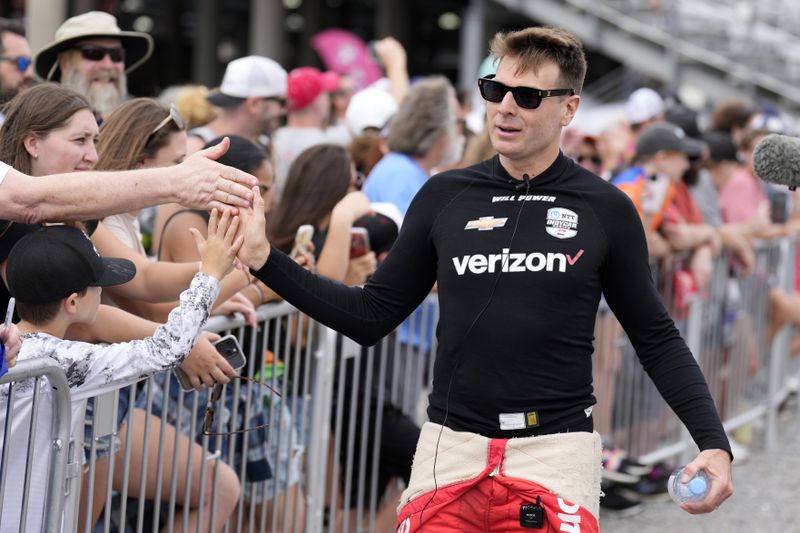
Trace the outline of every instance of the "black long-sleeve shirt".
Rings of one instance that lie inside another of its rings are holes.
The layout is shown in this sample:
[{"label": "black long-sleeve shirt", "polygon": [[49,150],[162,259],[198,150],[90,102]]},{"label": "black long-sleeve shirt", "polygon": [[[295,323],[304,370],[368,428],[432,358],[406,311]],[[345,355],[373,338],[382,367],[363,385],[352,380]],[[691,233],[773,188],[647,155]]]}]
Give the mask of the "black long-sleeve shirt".
[{"label": "black long-sleeve shirt", "polygon": [[450,171],[431,178],[413,200],[398,238],[386,260],[363,288],[349,287],[307,272],[273,247],[265,265],[254,274],[300,310],[363,344],[373,344],[397,326],[423,300],[437,281],[440,306],[437,353],[428,411],[429,418],[454,430],[476,432],[489,437],[502,438],[557,432],[586,420],[586,410],[594,404],[591,361],[595,320],[601,292],[628,334],[647,373],[690,432],[700,449],[730,448],[703,375],[664,306],[652,282],[644,233],[634,206],[623,193],[560,154],[552,165],[526,185],[505,172],[497,157],[468,168]]}]

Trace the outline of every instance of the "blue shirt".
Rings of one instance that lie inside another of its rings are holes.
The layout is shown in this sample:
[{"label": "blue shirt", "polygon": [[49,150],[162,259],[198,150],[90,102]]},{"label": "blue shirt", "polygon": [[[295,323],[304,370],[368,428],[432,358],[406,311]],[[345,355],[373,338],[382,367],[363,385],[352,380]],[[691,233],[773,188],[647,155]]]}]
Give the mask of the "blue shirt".
[{"label": "blue shirt", "polygon": [[[391,152],[385,156],[377,163],[368,176],[363,191],[371,202],[386,202],[396,205],[404,217],[412,200],[428,179],[428,175],[422,167],[410,156],[396,152]],[[433,313],[428,313],[427,325],[423,326],[422,322],[423,314],[421,305],[415,313],[401,324],[400,333],[401,342],[421,346],[427,351],[430,345],[435,327],[433,321]]]},{"label": "blue shirt", "polygon": [[395,152],[391,152],[385,156],[377,163],[368,176],[363,191],[371,202],[386,202],[396,205],[404,217],[413,198],[425,183],[429,176],[416,161],[407,155]]}]

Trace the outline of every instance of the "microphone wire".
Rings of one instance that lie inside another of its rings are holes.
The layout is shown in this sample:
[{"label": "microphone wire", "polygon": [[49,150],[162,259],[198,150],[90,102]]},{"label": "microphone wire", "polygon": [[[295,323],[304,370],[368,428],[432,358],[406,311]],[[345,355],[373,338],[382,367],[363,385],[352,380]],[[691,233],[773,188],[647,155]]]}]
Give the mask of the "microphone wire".
[{"label": "microphone wire", "polygon": [[[464,343],[475,326],[488,308],[492,301],[501,277],[510,259],[506,257],[494,281],[488,298],[473,320],[455,349],[456,360],[448,384],[445,401],[445,411],[438,435],[434,451],[433,470],[434,491],[421,510],[419,515],[420,533],[424,530],[423,514],[435,497],[438,491],[438,483],[436,477],[436,467],[441,437],[449,415],[449,403],[452,384],[461,362],[460,348]],[[524,199],[521,203],[516,215],[515,223],[506,248],[511,249],[527,199]],[[530,178],[528,174],[523,174],[524,185],[526,196],[530,194]],[[492,177],[494,180],[495,167],[493,161],[492,170]],[[519,188],[522,184],[517,184],[515,190]]]}]

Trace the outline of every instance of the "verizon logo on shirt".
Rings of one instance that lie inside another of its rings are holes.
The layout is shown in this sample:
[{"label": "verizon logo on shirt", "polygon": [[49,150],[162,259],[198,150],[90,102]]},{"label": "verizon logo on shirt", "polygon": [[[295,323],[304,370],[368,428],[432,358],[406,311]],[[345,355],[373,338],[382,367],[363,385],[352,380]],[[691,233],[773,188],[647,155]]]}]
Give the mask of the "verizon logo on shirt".
[{"label": "verizon logo on shirt", "polygon": [[499,272],[538,272],[543,270],[547,272],[566,272],[567,266],[574,266],[583,254],[584,250],[579,250],[575,255],[549,252],[545,254],[540,252],[524,253],[511,253],[509,248],[503,248],[501,253],[485,255],[481,254],[467,255],[451,258],[457,273],[460,277],[468,272],[475,274],[479,274]]}]

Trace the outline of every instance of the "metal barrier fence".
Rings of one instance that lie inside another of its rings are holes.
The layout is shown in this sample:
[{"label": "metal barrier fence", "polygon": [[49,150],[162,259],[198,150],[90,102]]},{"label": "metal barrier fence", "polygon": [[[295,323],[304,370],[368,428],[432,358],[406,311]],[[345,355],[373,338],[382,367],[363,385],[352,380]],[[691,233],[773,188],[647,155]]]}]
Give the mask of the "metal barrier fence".
[{"label": "metal barrier fence", "polygon": [[[57,531],[64,493],[64,531],[232,531],[333,532],[392,531],[400,491],[408,474],[431,379],[438,308],[433,294],[406,324],[369,349],[308,320],[286,303],[264,306],[258,310],[258,327],[245,326],[241,321],[213,318],[207,329],[236,335],[248,358],[242,374],[258,382],[235,380],[223,388],[219,402],[210,401],[210,391],[184,392],[171,373],[163,373],[93,403],[93,425],[82,447],[83,435],[76,435],[76,449],[86,457],[71,460],[73,467],[64,492],[65,463],[64,445],[56,446],[46,513],[47,531]],[[654,278],[675,321],[704,371],[727,429],[745,440],[756,424],[764,428],[767,446],[774,442],[777,408],[790,392],[790,378],[798,376],[798,362],[790,356],[791,328],[770,329],[770,304],[775,289],[791,292],[794,284],[794,244],[784,239],[759,246],[754,274],[739,278],[726,255],[718,257],[706,294],[696,294],[687,284],[682,260],[654,268]],[[608,445],[619,446],[646,463],[691,453],[693,443],[645,375],[621,327],[607,308],[600,306],[596,328],[594,380],[598,402],[594,410],[595,425]],[[0,383],[46,373],[57,386],[57,440],[68,442],[70,400],[62,376],[43,360],[18,364]],[[0,531],[14,530],[3,525],[5,514],[0,507]],[[211,421],[211,435],[202,434],[206,418]],[[11,420],[12,400],[6,404],[7,420]],[[0,480],[0,505],[6,480]],[[84,461],[82,476],[75,466]]]},{"label": "metal barrier fence", "polygon": [[[56,362],[50,359],[39,359],[20,362],[5,375],[0,378],[0,390],[0,424],[3,428],[0,441],[0,531],[6,531],[10,529],[4,522],[19,522],[18,527],[11,530],[25,532],[28,515],[28,505],[33,483],[38,489],[42,490],[42,480],[32,479],[32,463],[43,459],[30,453],[26,454],[22,480],[10,477],[7,473],[14,467],[14,473],[19,473],[19,466],[8,461],[11,450],[17,448],[33,451],[37,431],[49,430],[51,451],[48,480],[43,508],[31,511],[43,515],[42,530],[51,533],[60,531],[61,521],[65,492],[65,481],[71,429],[71,406],[69,390],[64,372]],[[15,419],[13,415],[15,408],[17,383],[27,379],[34,379],[32,397],[22,399],[20,403],[30,403],[29,416]],[[40,404],[48,400],[52,405],[52,420],[47,421],[37,418]],[[42,395],[41,379],[45,377],[50,387]],[[12,510],[8,513],[4,509],[4,503],[10,501]],[[15,516],[14,509],[19,509]]]},{"label": "metal barrier fence", "polygon": [[[750,440],[753,426],[767,424],[767,436],[774,427],[774,421],[767,420],[789,393],[787,385],[798,372],[797,362],[791,356],[787,340],[791,328],[770,332],[771,305],[774,291],[782,289],[788,294],[794,291],[794,247],[787,239],[757,246],[755,270],[748,276],[738,276],[738,268],[727,254],[721,254],[715,260],[712,274],[706,293],[701,294],[686,290],[685,259],[677,259],[667,266],[653,267],[654,277],[670,313],[702,369],[727,431],[746,441]],[[638,362],[634,349],[611,313],[601,308],[597,322],[594,379],[598,403],[594,411],[596,427],[604,438],[605,444],[622,448],[641,462],[649,464],[668,458],[689,459],[695,447],[688,433],[660,396]],[[776,371],[784,365],[786,372]]]}]

